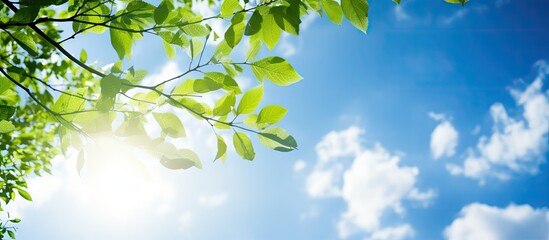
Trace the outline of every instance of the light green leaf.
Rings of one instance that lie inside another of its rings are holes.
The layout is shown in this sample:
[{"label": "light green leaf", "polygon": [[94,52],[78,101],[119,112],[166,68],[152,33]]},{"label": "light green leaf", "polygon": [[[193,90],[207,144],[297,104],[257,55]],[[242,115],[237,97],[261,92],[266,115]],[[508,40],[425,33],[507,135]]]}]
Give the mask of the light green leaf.
[{"label": "light green leaf", "polygon": [[221,5],[220,10],[220,17],[225,18],[231,16],[235,11],[236,10],[242,10],[242,8],[240,5],[238,0],[224,0]]},{"label": "light green leaf", "polygon": [[182,123],[178,117],[174,114],[169,112],[161,113],[153,112],[153,115],[155,119],[158,123],[164,133],[166,133],[168,136],[176,138],[181,137],[185,137],[186,135],[185,130]]},{"label": "light green leaf", "polygon": [[218,159],[221,159],[222,163],[224,163],[226,156],[227,145],[226,145],[225,141],[222,136],[216,134],[217,138],[217,153],[215,158],[214,161]]},{"label": "light green leaf", "polygon": [[191,43],[190,54],[191,58],[194,58],[198,56],[202,51],[204,47],[204,42],[199,38],[193,38],[191,39]]},{"label": "light green leaf", "polygon": [[29,201],[32,201],[32,198],[30,194],[26,191],[19,188],[17,190],[20,196]]},{"label": "light green leaf", "polygon": [[83,49],[82,48],[80,55],[80,61],[82,62],[86,62],[87,60],[87,52]]},{"label": "light green leaf", "polygon": [[[121,59],[122,60],[125,56],[129,56],[131,55],[132,43],[132,37],[130,33],[126,31],[119,30],[113,29],[115,28],[110,28],[110,32],[111,44],[117,53],[120,60]],[[125,28],[125,26],[120,24],[116,24],[116,21],[111,24],[114,26],[118,26],[124,28]]]},{"label": "light green leaf", "polygon": [[252,143],[248,136],[245,134],[241,132],[235,132],[233,136],[233,144],[237,153],[243,158],[247,160],[253,160],[255,156],[255,154]]},{"label": "light green leaf", "polygon": [[177,149],[173,144],[166,142],[161,142],[149,149],[151,153],[160,158],[161,164],[167,168],[176,170],[177,169],[187,169],[193,166],[198,168],[202,168],[202,165],[197,154],[189,149]]},{"label": "light green leaf", "polygon": [[163,46],[165,50],[166,54],[167,55],[169,59],[173,59],[174,55],[175,57],[176,52],[175,48],[171,45],[165,41],[161,41],[163,42]]},{"label": "light green leaf", "polygon": [[360,30],[365,33],[368,25],[368,3],[364,0],[341,0],[341,7],[344,15],[354,26]]},{"label": "light green leaf", "polygon": [[276,123],[283,119],[287,112],[287,109],[281,106],[277,105],[270,105],[265,107],[260,111],[260,112],[257,119],[257,125],[261,128],[263,128]]},{"label": "light green leaf", "polygon": [[0,123],[0,133],[7,133],[15,130],[15,126],[9,121],[5,120],[1,120]]},{"label": "light green leaf", "polygon": [[206,78],[202,80],[195,80],[193,86],[193,91],[197,93],[204,93],[214,91],[220,89],[223,85],[208,78]]},{"label": "light green leaf", "polygon": [[343,16],[343,14],[342,10],[340,6],[336,1],[330,0],[321,0],[321,2],[322,6],[328,17],[331,21],[338,25],[341,25]]},{"label": "light green leaf", "polygon": [[254,111],[261,101],[263,97],[263,85],[259,85],[259,86],[253,88],[247,91],[242,97],[236,111],[237,114],[245,114]]},{"label": "light green leaf", "polygon": [[263,20],[261,28],[262,36],[263,36],[263,40],[268,48],[271,50],[275,47],[279,40],[282,32],[279,26],[277,25],[275,20],[273,14],[270,14],[263,16]]},{"label": "light green leaf", "polygon": [[258,115],[256,114],[249,114],[244,120],[243,122],[248,126],[254,128],[260,128],[257,125],[257,121]]},{"label": "light green leaf", "polygon": [[116,96],[120,91],[122,84],[122,80],[114,75],[115,74],[110,74],[101,79],[100,85],[101,87],[101,94],[106,97],[108,98],[112,98]]},{"label": "light green leaf", "polygon": [[230,27],[226,31],[224,36],[225,40],[230,47],[233,48],[239,43],[243,36],[245,27],[244,21],[245,17],[245,13],[237,13],[239,14],[235,14],[231,21],[232,23]]},{"label": "light green leaf", "polygon": [[255,35],[249,38],[250,45],[246,55],[246,61],[248,61],[252,60],[256,57],[259,52],[261,48],[261,39]]},{"label": "light green leaf", "polygon": [[[60,96],[50,109],[53,111],[59,113],[67,113],[76,112],[82,110],[85,106],[85,100],[77,96],[79,95],[78,91],[75,93],[68,91],[66,92],[70,94],[61,94]],[[65,114],[64,119],[69,121],[73,119],[77,114],[69,114],[71,115],[66,115]]]},{"label": "light green leaf", "polygon": [[470,0],[445,0],[446,2],[454,4],[461,4],[463,7],[465,3],[469,1]]},{"label": "light green leaf", "polygon": [[302,79],[302,78],[286,60],[282,58],[278,57],[267,57],[251,64],[251,68],[256,77],[261,81],[266,78],[275,84],[282,86],[286,86],[294,83]]},{"label": "light green leaf", "polygon": [[36,44],[33,38],[30,36],[22,32],[14,32],[11,34],[15,40],[18,44],[20,46],[31,55],[33,56],[37,56],[38,54],[38,49]]},{"label": "light green leaf", "polygon": [[284,152],[288,152],[293,150],[297,148],[297,143],[294,138],[290,135],[283,129],[279,127],[274,127],[265,130],[258,135],[260,142],[265,146],[274,150]]},{"label": "light green leaf", "polygon": [[233,107],[235,103],[235,96],[234,92],[229,92],[217,101],[213,110],[213,115],[216,116],[222,116],[227,114],[231,111],[231,107]]},{"label": "light green leaf", "polygon": [[205,36],[209,35],[210,31],[209,29],[202,25],[198,23],[193,23],[195,24],[189,24],[182,27],[183,32],[184,32],[191,37],[205,37]]}]

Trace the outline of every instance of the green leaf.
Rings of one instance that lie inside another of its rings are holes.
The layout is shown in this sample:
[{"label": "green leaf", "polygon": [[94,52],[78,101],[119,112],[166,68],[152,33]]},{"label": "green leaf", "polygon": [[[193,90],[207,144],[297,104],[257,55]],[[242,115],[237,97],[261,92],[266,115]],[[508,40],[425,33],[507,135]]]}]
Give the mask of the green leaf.
[{"label": "green leaf", "polygon": [[297,148],[297,143],[294,138],[290,135],[283,129],[279,127],[274,127],[265,130],[258,135],[260,142],[265,146],[274,150],[284,152],[288,152],[293,150]]},{"label": "green leaf", "polygon": [[13,116],[15,112],[15,107],[3,105],[0,105],[0,120],[7,120]]},{"label": "green leaf", "polygon": [[29,193],[24,190],[23,190],[19,188],[17,190],[20,196],[29,201],[32,201],[32,198]]},{"label": "green leaf", "polygon": [[281,86],[287,86],[296,82],[302,79],[302,78],[286,60],[282,58],[278,57],[267,57],[251,64],[251,68],[256,77],[261,81],[266,78],[275,84]]},{"label": "green leaf", "polygon": [[295,35],[299,35],[299,26],[301,22],[300,18],[299,9],[299,1],[293,0],[290,6],[277,6],[270,9],[270,13],[272,14],[277,25],[283,30],[291,34]]},{"label": "green leaf", "polygon": [[100,83],[101,89],[101,94],[106,97],[108,98],[112,98],[116,96],[120,91],[122,84],[122,80],[114,75],[115,74],[109,74],[103,78]]},{"label": "green leaf", "polygon": [[21,222],[21,219],[17,218],[15,218],[8,221],[11,221],[9,222],[17,223]]},{"label": "green leaf", "polygon": [[235,11],[236,10],[242,10],[242,5],[241,7],[238,0],[224,0],[221,5],[220,10],[220,17],[225,18],[231,16]]},{"label": "green leaf", "polygon": [[393,0],[395,3],[400,4],[400,0]]},{"label": "green leaf", "polygon": [[176,52],[175,48],[171,45],[165,41],[161,41],[163,42],[163,44],[166,54],[167,55],[169,59],[173,59],[174,55],[175,57]]},{"label": "green leaf", "polygon": [[246,61],[248,61],[252,60],[256,57],[259,52],[261,48],[261,40],[259,37],[251,36],[249,42],[250,42],[250,46],[247,52],[246,57]]},{"label": "green leaf", "polygon": [[[64,94],[66,93],[61,94],[57,100],[53,105],[51,108],[52,111],[59,113],[71,113],[76,112],[82,110],[85,106],[86,101],[80,97],[77,97],[82,93],[81,90],[74,93],[73,93],[69,91],[66,92],[70,94]],[[73,119],[77,114],[69,114],[71,115],[66,115],[65,114],[64,119],[69,121]]]},{"label": "green leaf", "polygon": [[244,33],[245,25],[244,23],[245,15],[244,13],[237,13],[239,14],[235,14],[231,21],[232,23],[230,27],[226,31],[224,36],[225,40],[230,47],[233,48],[240,42]]},{"label": "green leaf", "polygon": [[365,33],[368,25],[368,3],[364,0],[341,0],[341,7],[344,15],[354,26],[360,30]]},{"label": "green leaf", "polygon": [[15,239],[16,238],[15,233],[11,230],[7,230],[8,234],[10,237],[10,238]]},{"label": "green leaf", "polygon": [[40,8],[37,4],[33,4],[27,7],[22,7],[15,13],[11,19],[12,22],[23,23],[30,23],[34,21],[38,15]]},{"label": "green leaf", "polygon": [[22,32],[15,32],[11,34],[14,39],[18,44],[20,46],[31,55],[33,56],[37,56],[38,54],[38,49],[36,44],[33,38],[30,36]]},{"label": "green leaf", "polygon": [[193,91],[197,93],[205,93],[213,91],[220,89],[223,85],[222,84],[212,80],[208,78],[206,78],[202,80],[195,80],[193,84]]},{"label": "green leaf", "polygon": [[247,91],[242,97],[236,111],[237,114],[245,114],[254,111],[261,101],[263,97],[263,85],[259,85],[259,86],[253,88]]},{"label": "green leaf", "polygon": [[[110,28],[110,32],[111,44],[117,53],[120,60],[121,59],[122,60],[125,56],[129,56],[131,55],[132,43],[132,37],[130,33],[126,31],[119,30],[113,29],[115,28]],[[125,28],[125,25],[115,23],[114,21],[111,25],[120,27]]]},{"label": "green leaf", "polygon": [[218,159],[222,159],[220,160],[224,163],[226,156],[227,145],[226,145],[225,141],[222,136],[216,134],[217,138],[217,153],[215,158],[214,161]]},{"label": "green leaf", "polygon": [[233,107],[235,103],[235,96],[234,92],[229,92],[217,101],[213,110],[213,115],[216,116],[222,116],[227,114],[231,111],[231,107]]},{"label": "green leaf", "polygon": [[341,25],[343,16],[343,13],[341,7],[336,1],[330,0],[321,0],[321,2],[322,6],[328,17],[332,22],[338,25]]},{"label": "green leaf", "polygon": [[77,171],[80,175],[82,169],[83,169],[85,162],[85,152],[82,150],[81,150],[78,155],[76,166]]},{"label": "green leaf", "polygon": [[190,54],[189,54],[191,58],[194,58],[198,56],[202,51],[204,47],[204,42],[199,38],[192,38],[190,44],[191,42]]},{"label": "green leaf", "polygon": [[258,116],[257,114],[250,114],[242,121],[248,126],[254,128],[259,128],[257,124],[257,120]]},{"label": "green leaf", "polygon": [[172,169],[186,169],[194,166],[201,169],[202,165],[198,156],[192,150],[188,149],[177,149],[173,144],[166,142],[161,142],[148,149],[151,153],[160,158],[161,164],[167,168]]},{"label": "green leaf", "polygon": [[168,16],[170,9],[173,8],[173,6],[170,7],[171,3],[169,1],[165,0],[163,0],[155,10],[154,13],[154,20],[157,24],[161,24],[165,21]]},{"label": "green leaf", "polygon": [[253,160],[255,156],[255,154],[252,143],[248,136],[245,134],[241,132],[235,132],[233,136],[233,144],[237,153],[243,158],[247,160]]},{"label": "green leaf", "polygon": [[287,112],[287,109],[281,106],[277,105],[270,105],[265,107],[260,111],[260,112],[257,119],[257,125],[261,128],[263,128],[276,123],[283,119]]},{"label": "green leaf", "polygon": [[183,32],[192,37],[204,37],[208,35],[209,35],[210,31],[209,29],[202,25],[198,23],[193,23],[195,24],[189,24],[182,27]]},{"label": "green leaf", "polygon": [[279,26],[277,25],[273,15],[272,14],[268,14],[268,15],[263,16],[263,21],[261,26],[261,30],[263,38],[263,40],[268,48],[271,50],[275,47],[279,40],[281,35],[281,30]]},{"label": "green leaf", "polygon": [[7,133],[15,130],[15,126],[9,121],[5,120],[1,120],[0,123],[0,133]]},{"label": "green leaf", "polygon": [[162,157],[160,161],[162,165],[169,169],[177,170],[178,169],[187,169],[193,166],[198,167],[196,168],[201,168],[201,166],[198,155],[193,151],[189,149],[181,149],[177,150],[178,158],[174,158]]},{"label": "green leaf", "polygon": [[80,61],[85,63],[87,60],[87,52],[83,49],[82,48],[80,55]]},{"label": "green leaf", "polygon": [[256,9],[252,15],[246,26],[244,35],[250,36],[260,32],[262,25],[263,19],[259,11],[259,10]]},{"label": "green leaf", "polygon": [[470,0],[445,0],[446,2],[454,4],[461,4],[462,6],[466,5],[464,4]]},{"label": "green leaf", "polygon": [[186,133],[182,123],[178,117],[174,114],[169,112],[163,113],[152,112],[155,119],[158,123],[164,133],[166,133],[168,136],[176,138],[181,137],[185,137]]}]

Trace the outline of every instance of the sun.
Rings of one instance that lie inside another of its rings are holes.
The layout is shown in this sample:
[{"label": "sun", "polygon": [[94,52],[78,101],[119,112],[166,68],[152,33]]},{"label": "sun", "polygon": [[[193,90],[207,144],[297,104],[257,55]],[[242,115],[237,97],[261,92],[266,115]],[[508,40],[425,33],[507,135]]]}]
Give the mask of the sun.
[{"label": "sun", "polygon": [[125,219],[130,218],[144,208],[150,207],[155,199],[156,191],[158,187],[152,179],[148,168],[144,165],[143,161],[147,160],[137,154],[137,149],[126,142],[113,136],[94,136],[93,141],[85,146],[85,165],[81,173],[82,184],[80,193],[82,201],[92,206],[98,214],[106,214],[112,217],[116,220],[124,221]]}]

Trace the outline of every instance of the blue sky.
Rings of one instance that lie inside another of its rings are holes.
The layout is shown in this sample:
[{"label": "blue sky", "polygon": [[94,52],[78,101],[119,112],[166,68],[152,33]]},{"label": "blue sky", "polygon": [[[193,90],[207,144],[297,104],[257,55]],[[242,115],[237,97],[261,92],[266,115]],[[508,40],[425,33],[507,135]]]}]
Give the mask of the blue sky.
[{"label": "blue sky", "polygon": [[[290,112],[281,124],[297,138],[300,150],[288,153],[274,152],[258,146],[256,159],[252,162],[240,160],[232,150],[225,164],[213,163],[212,134],[207,125],[182,115],[189,137],[180,143],[197,149],[205,165],[203,170],[170,171],[150,159],[142,160],[151,177],[145,184],[146,191],[131,191],[134,183],[125,181],[123,171],[113,174],[114,190],[96,190],[76,174],[73,159],[58,159],[54,176],[30,180],[29,186],[36,201],[13,206],[13,213],[24,218],[18,226],[18,239],[380,239],[549,239],[549,176],[548,172],[549,92],[547,87],[549,74],[549,21],[546,16],[549,6],[545,0],[522,1],[506,0],[472,1],[464,7],[447,4],[442,1],[417,1],[404,1],[400,7],[389,1],[370,2],[370,24],[367,36],[346,23],[341,26],[334,25],[325,18],[308,18],[308,24],[299,37],[285,37],[272,54],[287,58],[304,78],[300,83],[284,88],[266,83],[264,105],[277,103],[288,108]],[[137,69],[146,68],[152,75],[148,81],[172,75],[186,66],[185,54],[179,54],[172,62],[165,58],[161,44],[150,38],[146,38],[135,46],[132,63]],[[105,36],[88,35],[67,44],[67,48],[76,53],[85,45],[90,59],[100,67],[117,59]],[[258,84],[249,73],[239,80],[249,87]]]}]

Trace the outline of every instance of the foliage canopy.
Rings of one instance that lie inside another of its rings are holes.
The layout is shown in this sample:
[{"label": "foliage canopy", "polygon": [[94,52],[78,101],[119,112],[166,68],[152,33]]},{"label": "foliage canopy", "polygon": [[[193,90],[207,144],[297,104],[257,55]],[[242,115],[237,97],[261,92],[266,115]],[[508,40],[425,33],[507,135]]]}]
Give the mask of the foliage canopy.
[{"label": "foliage canopy", "polygon": [[[362,0],[262,0],[256,2],[234,0],[208,1],[208,6],[219,6],[218,15],[202,16],[192,9],[196,1],[188,0],[162,0],[157,4],[136,0],[21,0],[17,2],[2,0],[0,12],[0,209],[18,196],[32,201],[25,179],[32,174],[50,173],[52,158],[70,150],[79,152],[77,166],[79,172],[86,161],[85,143],[92,140],[95,133],[108,132],[123,140],[130,140],[157,156],[162,165],[170,169],[184,169],[202,166],[198,156],[190,149],[179,148],[171,143],[170,139],[186,137],[185,127],[179,117],[171,111],[159,110],[179,108],[211,126],[217,140],[215,159],[225,160],[229,143],[219,132],[232,131],[232,146],[243,159],[254,160],[255,153],[250,136],[255,134],[262,145],[277,151],[288,152],[297,148],[297,142],[287,131],[274,125],[283,119],[287,112],[283,106],[270,105],[257,109],[263,97],[265,80],[279,86],[289,86],[303,79],[284,58],[273,56],[256,60],[262,44],[271,50],[276,46],[283,32],[293,35],[299,35],[301,19],[306,14],[326,14],[329,20],[340,26],[344,18],[361,31],[366,32],[368,24],[368,3]],[[187,71],[151,85],[142,84],[147,72],[124,64],[131,64],[132,46],[145,35],[155,36],[163,46],[168,57],[173,58],[178,50],[187,53],[189,61]],[[112,47],[119,59],[106,71],[87,62],[87,53],[83,50],[78,57],[64,48],[63,44],[87,33],[109,34]],[[246,91],[242,90],[236,78],[248,67],[258,79],[258,85]],[[145,131],[146,117],[151,115],[162,131],[159,138],[152,139]],[[15,238],[13,223],[18,223],[20,219],[8,219],[0,222],[0,239],[5,235]],[[230,23],[225,32],[215,32],[209,24],[213,19],[225,19]],[[248,41],[245,58],[234,62],[231,51]],[[213,106],[201,101],[201,97],[210,94],[221,95]],[[61,25],[72,26],[72,32],[63,34]],[[206,42],[216,40],[215,49],[208,50]],[[466,0],[445,0],[451,3],[465,4]],[[122,123],[113,130],[113,121]]]}]

